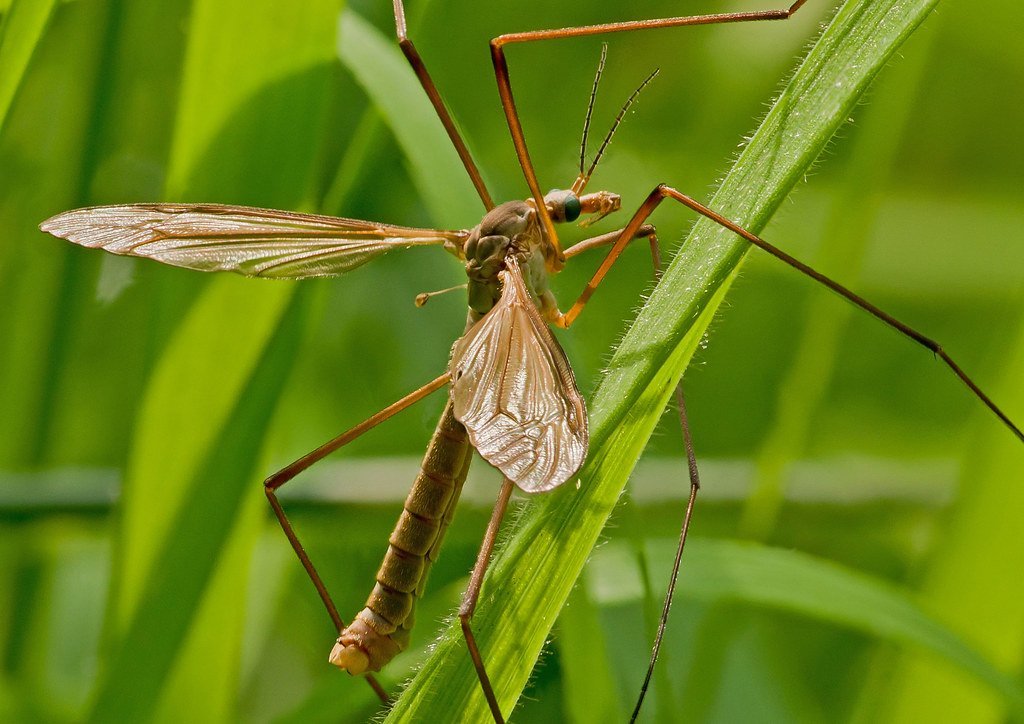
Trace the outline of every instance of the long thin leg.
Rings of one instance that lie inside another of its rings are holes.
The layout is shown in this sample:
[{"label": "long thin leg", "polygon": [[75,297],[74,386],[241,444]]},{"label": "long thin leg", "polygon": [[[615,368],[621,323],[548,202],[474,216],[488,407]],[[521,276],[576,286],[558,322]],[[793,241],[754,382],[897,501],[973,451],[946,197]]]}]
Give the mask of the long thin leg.
[{"label": "long thin leg", "polygon": [[587,26],[506,34],[493,39],[490,44],[492,61],[495,71],[499,95],[516,152],[530,191],[540,212],[546,233],[556,250],[560,250],[554,225],[543,200],[543,196],[529,152],[514,100],[504,46],[518,43],[661,28],[754,21],[785,20],[797,12],[807,0],[796,0],[787,9],[714,14],[611,23]]},{"label": "long thin leg", "polygon": [[[636,721],[645,698],[660,651],[673,599],[696,498],[701,486],[699,472],[685,402],[681,380],[677,385],[674,393],[688,465],[690,491],[682,522],[675,555],[652,649],[647,670],[630,719],[631,724]],[[652,233],[649,238],[656,283],[660,280],[662,268],[660,252],[656,236]]]},{"label": "long thin leg", "polygon": [[[323,581],[297,536],[276,495],[277,490],[305,470],[331,453],[339,449],[377,425],[447,384],[449,378],[446,373],[377,413],[369,418],[270,476],[264,482],[265,493],[279,523],[323,603],[336,629],[340,632],[346,627]],[[385,704],[390,702],[388,695],[372,674],[367,674],[366,680]]]},{"label": "long thin leg", "polygon": [[489,212],[495,205],[482,178],[482,176],[461,136],[436,87],[413,43],[408,37],[404,6],[402,0],[393,0],[394,12],[397,36],[400,48],[413,69],[444,127],[484,205]]},{"label": "long thin leg", "polygon": [[666,185],[659,185],[649,195],[623,230],[606,257],[576,302],[563,317],[562,326],[569,326],[582,309],[621,252],[660,203],[667,198],[673,199],[735,233],[753,245],[763,250],[805,275],[833,291],[904,336],[929,350],[953,371],[975,396],[980,400],[1024,443],[1024,433],[979,387],[943,349],[940,344],[900,321],[867,300],[740,226],[701,204],[692,198]]},{"label": "long thin leg", "polygon": [[504,720],[470,625],[478,600],[484,577],[490,562],[500,525],[506,511],[515,484],[505,477],[483,541],[459,610],[459,616],[462,630],[482,688],[495,722],[499,724],[503,724]]},{"label": "long thin leg", "polygon": [[[620,238],[623,228],[608,233],[584,239],[565,250],[564,255],[567,259],[592,249],[613,244]],[[655,227],[651,225],[642,225],[633,237],[634,240],[640,238],[653,238],[653,253],[657,253],[657,247],[655,235]],[[660,264],[660,256],[656,256],[658,260],[655,264]]]},{"label": "long thin leg", "polygon": [[[643,704],[660,650],[674,594],[696,498],[700,487],[700,478],[687,414],[681,381],[677,386],[674,393],[687,458],[690,489],[688,501],[680,529],[680,533],[674,560],[645,677],[631,716],[630,722],[635,721]],[[617,231],[583,240],[566,250],[565,254],[567,258],[587,250],[610,244],[616,244],[601,267],[611,267],[626,243],[619,243],[624,237],[630,241],[640,238],[648,238],[651,253],[655,282],[660,281],[662,266],[660,250],[654,226],[647,224],[634,225],[632,221],[629,226]],[[631,227],[637,230],[630,234]],[[580,313],[578,309],[573,319]]]},{"label": "long thin leg", "polygon": [[700,487],[699,473],[692,440],[681,382],[675,389],[675,398],[680,421],[687,458],[690,484],[690,491],[680,530],[680,534],[663,604],[648,666],[630,721],[635,723],[647,692],[659,654],[673,599],[696,498]]}]

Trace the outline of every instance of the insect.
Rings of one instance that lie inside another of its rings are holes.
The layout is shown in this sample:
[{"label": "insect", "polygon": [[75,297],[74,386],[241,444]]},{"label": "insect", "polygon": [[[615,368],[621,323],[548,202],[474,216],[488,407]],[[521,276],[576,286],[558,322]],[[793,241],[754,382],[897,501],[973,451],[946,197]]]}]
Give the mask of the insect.
[{"label": "insect", "polygon": [[[104,230],[118,229],[122,235],[100,245],[112,251],[126,251],[162,257],[164,261],[207,269],[234,265],[238,270],[271,276],[277,273],[286,276],[314,275],[330,271],[345,271],[365,261],[376,252],[391,246],[430,244],[462,243],[462,256],[474,256],[465,252],[472,234],[415,231],[350,222],[298,216],[281,212],[249,211],[226,207],[202,206],[149,205],[105,210],[86,210],[81,217],[65,217],[52,221],[47,231],[72,237],[81,230],[68,230],[75,222],[83,220]],[[543,298],[537,279],[531,279],[532,284],[526,284],[527,276],[503,249],[498,256],[498,277],[486,273],[479,281],[484,289],[501,289],[499,308],[530,314],[533,308],[523,304],[527,295]],[[208,242],[210,237],[202,224],[213,224],[213,235],[227,227],[235,239],[247,236],[243,243],[234,244],[230,249],[240,254],[225,261],[209,248],[204,249],[193,246],[184,249],[175,245],[173,228],[179,220],[187,230],[186,237],[197,228],[203,228],[203,233],[196,234]],[[279,234],[282,228],[293,232],[296,226],[300,229],[299,237],[320,244],[315,253],[305,255],[298,253],[295,247],[273,246],[275,256],[262,268],[252,260],[253,240]],[[566,211],[569,205],[568,197],[540,196],[533,178],[533,207],[543,225],[534,230],[522,215],[531,244],[538,239],[550,241],[555,238],[544,212],[571,216]],[[565,469],[555,477],[546,469],[540,477],[552,485],[558,478],[570,476],[581,461],[578,455],[571,455]],[[639,219],[633,229],[604,238],[605,242],[627,242],[641,232],[643,219]],[[550,254],[546,251],[536,252],[516,248],[511,256],[524,255],[522,260],[527,267]],[[610,196],[583,201],[586,197],[573,195],[583,207],[590,202],[592,213],[602,213],[601,203],[611,203]],[[688,198],[670,190],[659,189],[660,197],[653,197],[649,202],[651,208],[662,198],[673,198],[687,204]],[[496,230],[503,231],[516,222],[502,218],[490,220]],[[563,381],[563,385],[556,389],[569,390],[567,407],[579,409],[572,394],[572,386]],[[339,238],[353,239],[357,237],[362,240],[370,239],[370,243],[361,246],[353,244],[342,245]],[[144,234],[154,230],[158,232],[156,237],[123,235],[126,231],[142,229]],[[576,444],[586,439],[578,423],[569,426],[576,432]],[[492,258],[489,254],[475,259],[484,267]],[[477,370],[470,365],[459,377],[471,376]],[[456,358],[463,359],[470,354],[464,347]],[[551,345],[541,342],[541,349],[551,350]],[[478,662],[478,670],[483,678],[484,666]],[[559,369],[560,363],[556,360],[551,369]],[[480,435],[488,430],[483,427],[477,431]],[[457,364],[452,376],[459,376]],[[478,288],[474,293],[487,296]],[[493,234],[502,238],[510,238],[504,234]],[[507,98],[511,98],[510,89],[506,88]],[[126,223],[123,218],[124,214],[131,217]],[[474,576],[475,585],[479,585],[478,577]],[[522,141],[521,130],[516,140]],[[140,241],[141,246],[131,246]]]}]

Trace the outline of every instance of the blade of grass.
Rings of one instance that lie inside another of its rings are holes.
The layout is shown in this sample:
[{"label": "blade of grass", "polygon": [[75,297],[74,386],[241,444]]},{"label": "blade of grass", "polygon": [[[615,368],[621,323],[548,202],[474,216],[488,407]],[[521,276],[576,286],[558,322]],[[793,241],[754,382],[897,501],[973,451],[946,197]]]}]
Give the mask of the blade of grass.
[{"label": "blade of grass", "polygon": [[[93,112],[103,84],[101,68],[108,44],[104,29],[109,14],[104,3],[79,4],[65,9],[68,22],[52,24],[27,71],[26,86],[9,109],[0,142],[0,221],[6,242],[0,245],[0,284],[6,300],[0,313],[0,338],[19,342],[0,346],[0,394],[6,414],[0,420],[0,457],[6,465],[17,467],[37,465],[46,459],[52,440],[52,424],[58,372],[68,346],[68,314],[72,310],[71,283],[75,281],[75,256],[66,250],[43,254],[34,253],[40,237],[37,226],[41,219],[81,201],[81,179],[92,170],[90,134],[100,113]],[[33,159],[31,183],[25,182],[22,160],[25,148],[42,149]],[[40,94],[36,89],[51,82],[66,92]],[[94,28],[94,33],[78,33],[79,23]],[[69,65],[62,53],[72,53],[77,62]],[[5,34],[5,42],[18,40]]]},{"label": "blade of grass", "polygon": [[[665,405],[748,246],[710,222],[698,222],[611,361],[609,373],[591,402],[591,454],[581,474],[579,487],[569,486],[534,503],[517,523],[517,531],[497,556],[483,591],[473,626],[504,712],[510,711],[527,681],[550,630]],[[935,5],[935,0],[852,1],[844,5],[791,79],[709,205],[756,232],[760,230],[825,147],[877,73]],[[388,721],[486,720],[487,710],[457,624],[447,629],[435,651],[391,711]]]},{"label": "blade of grass", "polygon": [[[242,501],[258,476],[256,454],[299,336],[300,325],[279,323],[299,311],[299,296],[284,287],[255,301],[244,280],[224,278],[210,288],[175,339],[157,371],[143,411],[173,427],[181,408],[171,411],[165,403],[174,394],[186,403],[204,395],[195,389],[192,395],[181,387],[195,357],[193,342],[227,308],[245,306],[262,322],[263,335],[251,329],[245,339],[234,338],[232,354],[241,386],[222,403],[230,406],[221,425],[217,425],[201,459],[187,464],[184,472],[171,466],[174,477],[163,477],[160,481],[180,483],[179,495],[188,494],[187,504],[170,508],[139,508],[136,501],[146,496],[141,481],[158,482],[154,477],[142,478],[138,470],[156,461],[138,460],[132,475],[134,504],[126,506],[126,514],[158,524],[158,518],[171,516],[165,536],[139,543],[155,549],[145,576],[132,591],[132,607],[111,655],[90,719],[99,722],[152,720],[174,664],[195,621],[196,612],[238,520]],[[237,640],[222,634],[211,644],[237,646]],[[149,424],[142,437],[148,437],[164,426]],[[173,449],[173,433],[169,433],[162,446]],[[189,702],[206,711],[205,700]],[[181,424],[196,424],[187,414]],[[208,675],[205,662],[201,662],[203,675]],[[224,376],[216,376],[211,381],[224,381]]]},{"label": "blade of grass", "polygon": [[0,131],[2,131],[7,114],[37,44],[42,35],[55,4],[55,0],[19,0],[13,3],[0,22]]},{"label": "blade of grass", "polygon": [[343,12],[340,23],[338,55],[353,74],[392,130],[408,161],[413,179],[436,223],[444,227],[471,226],[479,220],[482,208],[474,190],[428,100],[393,38],[385,38],[382,33],[355,12]]},{"label": "blade of grass", "polygon": [[[194,6],[167,184],[167,198],[199,197],[238,202],[240,196],[256,193],[252,202],[292,208],[300,204],[312,165],[312,153],[304,139],[314,135],[327,77],[322,71],[332,52],[330,28],[337,8],[334,0],[321,0],[298,17],[290,10],[255,12],[249,3],[199,3]],[[249,371],[246,348],[235,348],[228,332],[245,333],[236,326],[241,319],[251,323],[253,335],[269,334],[260,328],[260,311],[247,305],[243,292],[221,300],[221,310],[211,307],[206,322],[194,322],[193,354],[182,352],[178,372],[184,376],[164,382],[167,388],[157,392],[151,380],[149,395],[163,395],[162,401],[148,401],[140,416],[138,437],[130,466],[132,474],[146,480],[165,480],[162,485],[142,486],[126,503],[134,507],[124,520],[126,541],[120,621],[128,617],[161,539],[185,493],[166,481],[172,474],[188,479],[208,444],[209,430],[174,422],[172,414],[184,421],[198,413],[211,428],[221,426]],[[269,299],[291,290],[242,283],[251,293],[262,292]],[[191,276],[209,282],[211,288],[236,286],[240,279]],[[224,52],[227,28],[248,53]],[[253,153],[253,134],[259,134],[264,153]],[[250,106],[273,108],[276,114],[259,116]],[[225,360],[237,361],[238,377],[233,379]],[[169,450],[166,435],[173,434],[177,449]],[[290,157],[287,165],[274,163],[278,155]],[[253,184],[253,175],[270,183]],[[242,16],[249,24],[234,22]],[[181,366],[194,365],[189,373]],[[291,75],[291,83],[279,83]]]},{"label": "blade of grass", "polygon": [[[988,694],[997,694],[1020,714],[1024,711],[1024,688],[940,622],[907,594],[886,581],[804,553],[739,541],[697,539],[688,551],[688,575],[681,580],[678,590],[681,595],[705,601],[738,601],[787,610],[856,629],[879,638],[902,644],[910,644],[934,662],[938,658],[973,675],[972,684],[984,683]],[[628,559],[603,548],[595,572],[595,588],[616,598],[622,594],[615,589]],[[653,547],[652,557],[660,568],[668,570],[675,547],[666,544]]]},{"label": "blade of grass", "polygon": [[[115,577],[109,661],[91,716],[96,721],[177,720],[184,701],[210,721],[232,719],[243,629],[238,602],[244,601],[251,549],[266,519],[258,483],[263,472],[260,453],[270,418],[301,337],[304,303],[292,285],[261,284],[234,277],[212,278],[160,357],[142,404],[127,477]],[[215,198],[291,208],[301,206],[312,185],[315,149],[308,141],[323,123],[338,4],[335,0],[318,0],[297,10],[270,3],[193,2],[166,198]],[[184,303],[192,297],[166,282],[178,273],[159,269],[166,284],[158,303]],[[195,289],[191,277],[182,277],[187,292]]]}]

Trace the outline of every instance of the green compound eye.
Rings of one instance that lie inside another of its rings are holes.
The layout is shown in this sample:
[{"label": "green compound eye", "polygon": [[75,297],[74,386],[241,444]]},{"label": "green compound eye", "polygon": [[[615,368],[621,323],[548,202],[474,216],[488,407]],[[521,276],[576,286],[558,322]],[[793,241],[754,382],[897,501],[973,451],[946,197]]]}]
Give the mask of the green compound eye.
[{"label": "green compound eye", "polygon": [[580,215],[581,211],[581,203],[579,199],[575,194],[567,193],[564,202],[564,215],[567,222],[575,221]]}]

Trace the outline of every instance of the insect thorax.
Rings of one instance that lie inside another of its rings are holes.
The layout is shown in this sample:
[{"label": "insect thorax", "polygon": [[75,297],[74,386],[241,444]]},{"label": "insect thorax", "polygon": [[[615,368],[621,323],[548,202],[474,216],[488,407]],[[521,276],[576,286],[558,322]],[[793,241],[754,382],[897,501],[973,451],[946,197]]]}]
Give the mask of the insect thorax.
[{"label": "insect thorax", "polygon": [[549,245],[544,239],[536,212],[529,203],[522,201],[511,201],[498,206],[487,213],[466,242],[465,249],[469,304],[476,316],[483,316],[497,303],[502,291],[498,275],[514,257],[518,261],[527,287],[535,303],[541,305],[540,300],[549,296],[546,260],[550,252]]}]

